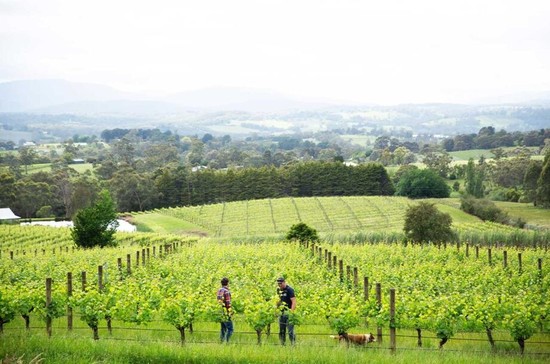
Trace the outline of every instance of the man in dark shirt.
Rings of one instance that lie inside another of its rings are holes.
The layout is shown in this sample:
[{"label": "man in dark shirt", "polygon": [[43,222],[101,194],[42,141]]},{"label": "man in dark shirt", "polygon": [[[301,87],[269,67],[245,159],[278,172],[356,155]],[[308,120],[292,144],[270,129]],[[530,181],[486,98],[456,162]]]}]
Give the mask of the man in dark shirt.
[{"label": "man in dark shirt", "polygon": [[280,299],[279,304],[281,311],[281,315],[279,318],[279,338],[282,345],[285,345],[286,339],[286,332],[288,328],[288,334],[291,344],[295,344],[296,337],[294,331],[294,324],[289,322],[289,310],[294,311],[296,307],[296,299],[294,289],[288,285],[283,277],[277,279],[278,288],[277,289],[277,293]]},{"label": "man in dark shirt", "polygon": [[223,316],[221,324],[220,338],[221,342],[228,342],[234,330],[233,325],[231,318],[232,314],[231,301],[231,293],[228,286],[229,282],[228,278],[224,277],[221,281],[222,286],[217,292],[217,299],[222,308],[223,312]]}]

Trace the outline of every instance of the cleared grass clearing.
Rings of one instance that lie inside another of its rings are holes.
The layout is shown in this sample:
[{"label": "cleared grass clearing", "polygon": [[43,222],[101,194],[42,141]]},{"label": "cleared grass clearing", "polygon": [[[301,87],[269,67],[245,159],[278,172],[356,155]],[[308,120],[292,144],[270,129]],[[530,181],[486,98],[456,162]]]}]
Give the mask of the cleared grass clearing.
[{"label": "cleared grass clearing", "polygon": [[543,228],[550,229],[550,209],[545,209],[539,208],[530,203],[523,203],[505,202],[495,201],[495,204],[500,208],[508,213],[512,217],[519,217],[526,221],[530,225],[535,225]]}]

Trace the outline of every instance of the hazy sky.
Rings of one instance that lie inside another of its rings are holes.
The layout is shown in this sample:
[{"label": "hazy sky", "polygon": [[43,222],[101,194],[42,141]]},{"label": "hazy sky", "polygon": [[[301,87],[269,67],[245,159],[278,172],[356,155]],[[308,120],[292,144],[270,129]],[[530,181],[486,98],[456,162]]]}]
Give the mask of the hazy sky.
[{"label": "hazy sky", "polygon": [[0,81],[52,78],[104,84],[123,90],[162,94],[216,86],[232,86],[270,89],[291,95],[354,101],[386,103],[413,102],[464,102],[480,97],[528,91],[550,90],[550,0],[385,0],[288,0],[157,0],[153,1],[123,0],[0,0]]}]

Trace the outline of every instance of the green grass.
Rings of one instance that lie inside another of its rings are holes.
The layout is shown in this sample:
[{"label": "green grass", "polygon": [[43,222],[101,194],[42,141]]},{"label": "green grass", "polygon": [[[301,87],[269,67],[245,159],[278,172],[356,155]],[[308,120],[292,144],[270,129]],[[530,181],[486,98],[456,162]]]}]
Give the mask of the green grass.
[{"label": "green grass", "polygon": [[495,204],[501,209],[506,212],[512,217],[521,218],[525,221],[530,225],[536,226],[547,229],[550,229],[550,209],[545,209],[534,206],[532,203],[520,203],[508,202],[494,201]]},{"label": "green grass", "polygon": [[187,221],[156,212],[149,212],[151,213],[133,215],[131,222],[137,225],[138,231],[145,232],[153,231],[157,233],[163,233],[187,235],[205,235],[208,233],[199,226]]},{"label": "green grass", "polygon": [[358,145],[362,147],[364,147],[369,144],[373,144],[377,137],[365,135],[343,134],[345,135],[341,135],[341,138],[350,142],[353,144]]},{"label": "green grass", "polygon": [[449,152],[449,155],[452,156],[455,161],[466,161],[466,162],[471,158],[472,158],[477,162],[480,158],[483,155],[486,159],[490,159],[494,158],[494,154],[489,151],[491,150],[483,149],[471,149],[473,150],[468,150],[452,152]]},{"label": "green grass", "polygon": [[187,332],[185,345],[180,345],[179,332],[166,326],[153,324],[136,330],[123,330],[115,325],[111,336],[103,325],[100,329],[100,340],[94,341],[91,337],[91,331],[75,318],[75,328],[69,333],[59,320],[55,320],[52,337],[48,338],[43,328],[33,328],[27,332],[21,328],[7,328],[0,342],[0,359],[22,358],[24,364],[36,357],[43,359],[45,363],[219,363],[358,363],[363,362],[386,363],[531,363],[546,363],[550,357],[550,352],[536,341],[547,341],[544,337],[535,336],[526,342],[526,354],[520,357],[517,344],[496,332],[497,348],[493,354],[483,334],[458,334],[446,344],[442,350],[437,349],[438,339],[431,333],[423,331],[423,348],[417,348],[415,334],[411,331],[397,331],[397,351],[393,355],[389,348],[388,330],[383,330],[384,338],[381,344],[373,343],[365,347],[347,347],[330,338],[328,332],[324,334],[315,327],[297,327],[297,344],[293,347],[283,347],[278,344],[276,328],[269,338],[264,337],[262,344],[257,346],[255,334],[243,323],[236,323],[235,332],[230,343],[224,345],[217,343],[218,329],[215,323],[203,328],[199,323],[193,333]]},{"label": "green grass", "polygon": [[[50,163],[47,163],[43,164],[34,164],[27,167],[27,173],[47,172],[51,172],[51,165]],[[93,169],[93,165],[90,163],[83,163],[79,164],[70,164],[69,167],[75,170],[80,174],[84,173],[89,170],[90,171],[94,170]],[[22,170],[24,174],[25,168],[26,167],[22,166]]]}]

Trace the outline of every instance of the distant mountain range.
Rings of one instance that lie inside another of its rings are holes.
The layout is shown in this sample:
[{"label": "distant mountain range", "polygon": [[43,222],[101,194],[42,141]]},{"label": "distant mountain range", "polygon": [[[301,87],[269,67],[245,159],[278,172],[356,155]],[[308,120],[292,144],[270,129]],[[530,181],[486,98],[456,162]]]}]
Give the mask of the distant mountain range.
[{"label": "distant mountain range", "polygon": [[309,109],[330,106],[328,103],[310,102],[294,99],[274,92],[258,89],[232,88],[211,88],[184,92],[157,99],[138,94],[120,91],[108,86],[85,83],[78,83],[61,80],[26,80],[0,83],[0,112],[16,112],[58,114],[63,113],[86,114],[111,113],[138,114],[148,114],[171,113],[196,110],[209,111],[233,111],[264,112],[285,111],[297,109]]}]

